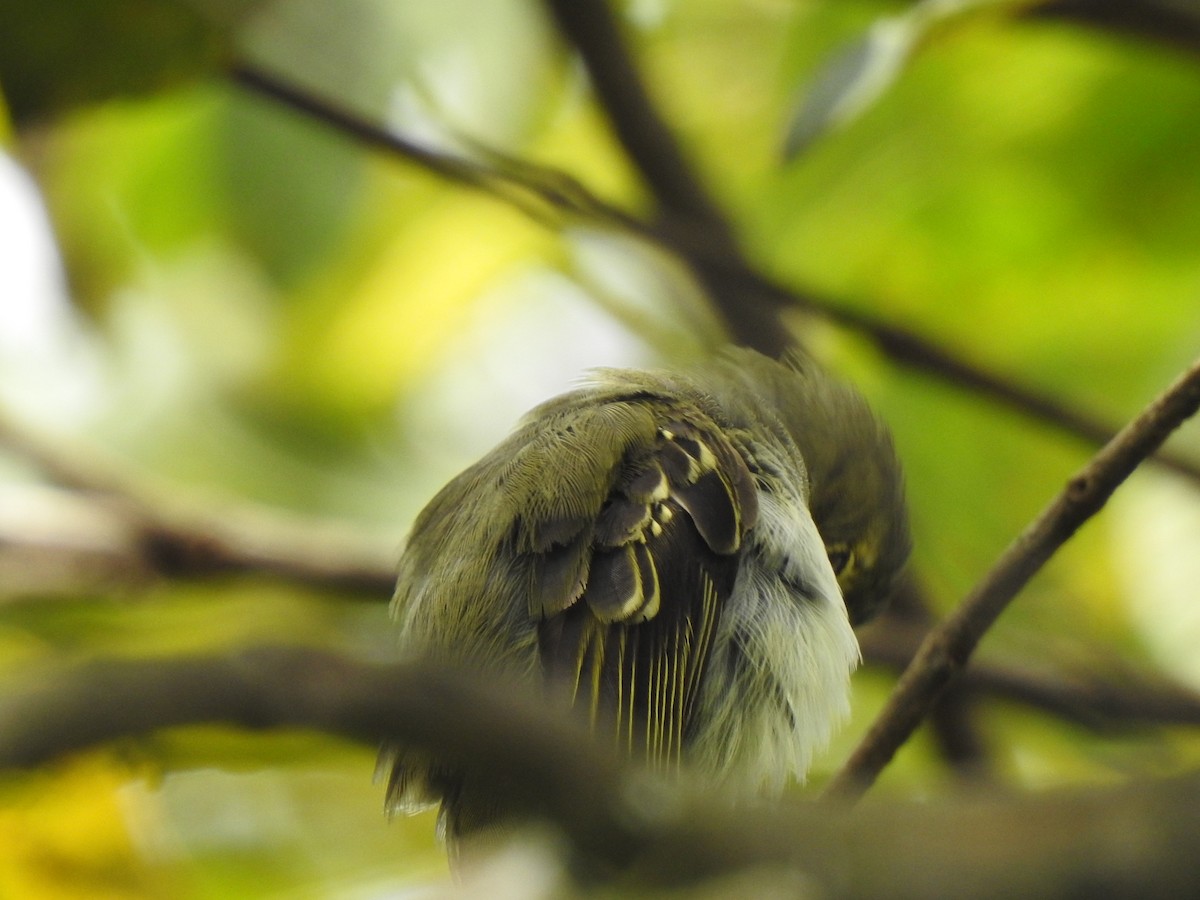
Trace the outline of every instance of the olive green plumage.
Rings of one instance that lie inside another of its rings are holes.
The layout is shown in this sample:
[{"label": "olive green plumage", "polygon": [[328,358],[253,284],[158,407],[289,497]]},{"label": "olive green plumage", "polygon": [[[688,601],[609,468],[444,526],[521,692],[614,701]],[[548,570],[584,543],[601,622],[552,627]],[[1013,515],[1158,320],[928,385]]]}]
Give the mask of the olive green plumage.
[{"label": "olive green plumage", "polygon": [[[858,394],[798,355],[782,364],[740,349],[689,371],[601,370],[588,385],[536,407],[508,439],[449,483],[417,517],[400,563],[393,608],[405,650],[416,656],[521,678],[563,696],[586,716],[598,736],[651,767],[669,771],[684,762],[698,774],[736,790],[779,789],[789,777],[800,778],[848,706],[848,679],[859,654],[849,623],[866,620],[885,598],[909,551],[901,472],[888,433]],[[451,836],[492,818],[463,779],[402,747],[386,753],[390,803],[398,809],[440,799]]]}]

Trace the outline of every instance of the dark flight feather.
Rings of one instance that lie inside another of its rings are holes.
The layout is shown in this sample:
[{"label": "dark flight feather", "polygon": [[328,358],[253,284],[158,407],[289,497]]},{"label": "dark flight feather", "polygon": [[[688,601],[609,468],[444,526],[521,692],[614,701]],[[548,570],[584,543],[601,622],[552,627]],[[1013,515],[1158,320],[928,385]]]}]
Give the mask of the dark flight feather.
[{"label": "dark flight feather", "polygon": [[679,761],[723,602],[729,597],[736,577],[743,534],[757,519],[757,498],[753,478],[742,455],[710,420],[697,411],[676,409],[658,427],[652,447],[630,447],[630,455],[596,517],[585,585],[579,603],[546,605],[537,636],[543,668],[553,680],[571,684],[575,704],[584,706],[599,731],[610,730],[616,742],[643,753],[654,766],[669,766]]}]

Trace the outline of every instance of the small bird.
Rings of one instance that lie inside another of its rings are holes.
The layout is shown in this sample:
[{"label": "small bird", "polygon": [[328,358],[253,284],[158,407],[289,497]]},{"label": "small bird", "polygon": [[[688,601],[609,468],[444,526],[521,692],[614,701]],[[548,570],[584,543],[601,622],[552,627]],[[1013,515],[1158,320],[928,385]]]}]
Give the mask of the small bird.
[{"label": "small bird", "polygon": [[[910,551],[902,474],[889,433],[858,393],[797,352],[781,362],[738,348],[693,369],[677,371],[598,370],[588,384],[534,408],[510,437],[444,487],[417,517],[401,559],[392,607],[403,649],[412,656],[557,687],[603,740],[656,771],[687,770],[734,794],[777,794],[790,779],[800,780],[849,708],[849,678],[860,657],[852,627],[878,611]],[[414,751],[392,746],[380,759],[389,772],[388,806],[408,811],[440,800],[442,826],[451,841],[488,824],[498,816],[460,777]]]}]

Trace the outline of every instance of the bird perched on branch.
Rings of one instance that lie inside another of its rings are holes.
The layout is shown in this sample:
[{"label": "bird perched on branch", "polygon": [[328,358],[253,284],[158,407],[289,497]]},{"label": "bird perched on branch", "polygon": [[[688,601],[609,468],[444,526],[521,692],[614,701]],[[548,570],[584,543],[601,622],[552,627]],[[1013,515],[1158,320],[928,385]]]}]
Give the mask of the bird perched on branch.
[{"label": "bird perched on branch", "polygon": [[[564,696],[589,721],[596,736],[655,770],[685,768],[731,791],[777,792],[790,779],[803,779],[813,756],[848,712],[849,677],[860,656],[852,626],[869,618],[884,600],[910,549],[901,472],[888,431],[857,393],[798,354],[781,363],[748,350],[736,350],[687,371],[600,370],[589,384],[534,408],[510,437],[444,487],[418,516],[400,562],[393,609],[405,651],[422,658],[527,680]],[[403,809],[441,800],[443,824],[451,840],[487,823],[498,814],[482,800],[487,786],[475,786],[416,752],[399,746],[385,752],[391,807]]]}]

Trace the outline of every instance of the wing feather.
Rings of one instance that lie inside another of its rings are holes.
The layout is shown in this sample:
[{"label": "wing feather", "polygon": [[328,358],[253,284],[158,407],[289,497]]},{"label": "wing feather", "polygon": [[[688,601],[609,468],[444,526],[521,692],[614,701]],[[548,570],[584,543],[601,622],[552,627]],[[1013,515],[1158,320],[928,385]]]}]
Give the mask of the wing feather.
[{"label": "wing feather", "polygon": [[[574,571],[582,572],[585,583],[577,601],[567,605],[543,603],[538,638],[542,666],[551,679],[573,684],[574,703],[584,708],[595,729],[610,730],[619,747],[641,747],[647,763],[658,769],[677,766],[686,742],[722,605],[732,592],[745,533],[758,518],[755,482],[742,456],[721,429],[693,409],[665,409],[651,442],[629,448],[612,480],[612,487],[591,522],[578,529],[590,539]],[[540,565],[547,579],[561,566],[558,562]]]},{"label": "wing feather", "polygon": [[[548,680],[559,684],[600,735],[611,734],[614,745],[656,767],[675,766],[686,746],[722,606],[732,593],[746,532],[755,526],[758,509],[757,486],[744,457],[727,434],[691,401],[672,399],[675,394],[638,385],[630,388],[583,389],[539,407],[511,437],[441,490],[417,518],[401,561],[393,607],[409,650],[452,663],[483,664],[522,675],[539,669]],[[389,801],[400,808],[441,796],[451,829],[468,828],[468,786],[459,774],[407,748],[395,746],[386,750],[380,764],[390,769]]]}]

